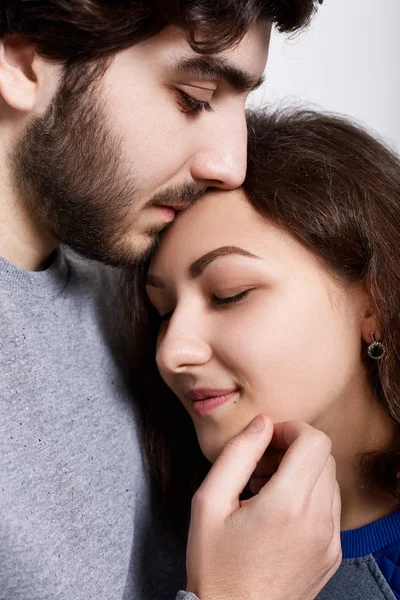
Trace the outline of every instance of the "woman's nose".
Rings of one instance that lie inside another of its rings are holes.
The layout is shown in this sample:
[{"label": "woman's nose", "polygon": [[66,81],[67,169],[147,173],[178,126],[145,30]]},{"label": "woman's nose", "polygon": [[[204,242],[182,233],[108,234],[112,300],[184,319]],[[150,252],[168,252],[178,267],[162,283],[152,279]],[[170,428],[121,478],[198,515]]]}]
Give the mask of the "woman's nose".
[{"label": "woman's nose", "polygon": [[159,343],[156,356],[157,364],[160,372],[171,373],[177,373],[186,371],[193,367],[200,366],[208,361],[211,356],[211,348],[204,340],[197,338],[189,329],[185,335],[181,332],[174,333],[172,326],[171,331],[167,331],[163,338]]}]

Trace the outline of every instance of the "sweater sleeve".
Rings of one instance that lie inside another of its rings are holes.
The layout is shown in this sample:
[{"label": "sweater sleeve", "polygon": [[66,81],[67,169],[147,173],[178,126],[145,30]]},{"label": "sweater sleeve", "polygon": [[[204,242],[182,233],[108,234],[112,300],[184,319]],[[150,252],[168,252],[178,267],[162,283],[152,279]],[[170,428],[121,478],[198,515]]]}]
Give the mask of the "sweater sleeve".
[{"label": "sweater sleeve", "polygon": [[197,596],[194,594],[190,592],[188,592],[180,591],[177,596],[176,599],[177,600],[199,600]]}]

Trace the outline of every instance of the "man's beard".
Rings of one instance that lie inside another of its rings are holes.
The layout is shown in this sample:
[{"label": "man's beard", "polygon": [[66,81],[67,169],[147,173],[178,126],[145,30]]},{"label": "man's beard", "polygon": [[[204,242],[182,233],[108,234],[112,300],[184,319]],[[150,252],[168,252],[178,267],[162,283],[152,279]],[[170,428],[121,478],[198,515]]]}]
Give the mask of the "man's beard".
[{"label": "man's beard", "polygon": [[[67,71],[54,100],[45,115],[35,118],[30,124],[13,152],[12,165],[15,186],[30,212],[43,228],[50,232],[61,242],[66,244],[84,256],[116,266],[126,266],[147,259],[155,245],[161,227],[151,228],[141,233],[139,241],[130,230],[133,226],[132,217],[139,199],[139,191],[133,176],[128,173],[122,149],[122,141],[107,126],[107,118],[97,97],[98,81],[104,73],[106,66],[76,67]],[[150,199],[148,204],[181,205],[190,205],[201,195],[193,183],[176,188],[168,188]]]}]

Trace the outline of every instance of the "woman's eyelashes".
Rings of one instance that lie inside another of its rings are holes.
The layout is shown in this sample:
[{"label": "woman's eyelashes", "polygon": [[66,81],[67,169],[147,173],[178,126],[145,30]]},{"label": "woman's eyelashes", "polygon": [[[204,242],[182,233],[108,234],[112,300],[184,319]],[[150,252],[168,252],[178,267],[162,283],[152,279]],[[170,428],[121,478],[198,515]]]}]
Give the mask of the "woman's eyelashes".
[{"label": "woman's eyelashes", "polygon": [[[246,298],[251,292],[253,288],[251,288],[242,291],[238,294],[222,297],[220,297],[215,294],[212,295],[211,300],[211,305],[220,307],[229,305],[240,302]],[[167,321],[171,318],[173,314],[175,309],[174,309],[163,314],[158,314],[158,319],[160,324]]]},{"label": "woman's eyelashes", "polygon": [[212,299],[212,303],[219,306],[223,305],[227,305],[239,302],[249,295],[252,290],[253,289],[247,289],[235,295],[234,295],[223,297],[218,297],[217,295],[213,295]]}]

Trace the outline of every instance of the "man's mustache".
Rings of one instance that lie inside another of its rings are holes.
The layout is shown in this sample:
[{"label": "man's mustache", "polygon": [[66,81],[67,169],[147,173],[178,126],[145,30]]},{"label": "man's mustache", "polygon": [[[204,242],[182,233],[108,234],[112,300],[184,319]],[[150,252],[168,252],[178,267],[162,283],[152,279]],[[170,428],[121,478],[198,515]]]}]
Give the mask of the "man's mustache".
[{"label": "man's mustache", "polygon": [[180,210],[184,210],[192,206],[205,192],[206,188],[199,189],[197,185],[193,183],[189,183],[177,188],[170,187],[155,194],[152,199],[151,205],[166,206],[173,208],[178,211]]}]

